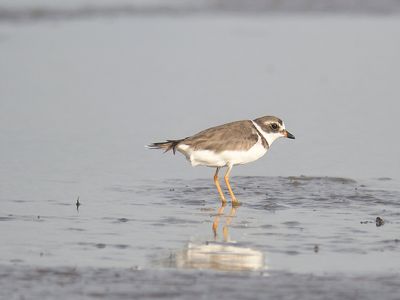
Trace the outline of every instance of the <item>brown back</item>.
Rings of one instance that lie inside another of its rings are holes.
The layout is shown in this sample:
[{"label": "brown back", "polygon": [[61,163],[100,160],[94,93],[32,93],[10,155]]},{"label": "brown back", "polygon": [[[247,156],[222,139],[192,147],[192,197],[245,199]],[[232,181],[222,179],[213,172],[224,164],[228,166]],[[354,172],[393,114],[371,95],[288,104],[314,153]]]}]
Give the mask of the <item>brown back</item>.
[{"label": "brown back", "polygon": [[236,150],[240,149],[247,150],[251,148],[258,140],[258,136],[257,131],[253,124],[250,120],[244,120],[242,121],[237,121],[214,127],[207,129],[187,138],[180,142],[180,144],[185,144],[190,146],[196,150],[213,150],[217,152],[221,152],[225,150]]}]

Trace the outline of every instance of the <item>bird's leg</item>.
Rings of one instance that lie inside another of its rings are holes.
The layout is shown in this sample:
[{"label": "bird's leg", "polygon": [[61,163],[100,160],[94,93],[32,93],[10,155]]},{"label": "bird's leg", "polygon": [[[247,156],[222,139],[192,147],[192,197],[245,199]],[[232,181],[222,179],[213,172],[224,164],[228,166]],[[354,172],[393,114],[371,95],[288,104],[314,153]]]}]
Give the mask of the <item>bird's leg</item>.
[{"label": "bird's leg", "polygon": [[216,170],[214,177],[214,182],[216,186],[220,196],[222,204],[225,204],[226,202],[226,200],[221,188],[218,178],[218,174],[220,167],[217,167]]},{"label": "bird's leg", "polygon": [[226,173],[224,177],[225,181],[226,184],[230,195],[232,200],[232,206],[236,206],[239,205],[239,201],[236,198],[234,194],[230,185],[229,178],[230,173],[232,169],[232,165],[228,165],[228,168]]}]

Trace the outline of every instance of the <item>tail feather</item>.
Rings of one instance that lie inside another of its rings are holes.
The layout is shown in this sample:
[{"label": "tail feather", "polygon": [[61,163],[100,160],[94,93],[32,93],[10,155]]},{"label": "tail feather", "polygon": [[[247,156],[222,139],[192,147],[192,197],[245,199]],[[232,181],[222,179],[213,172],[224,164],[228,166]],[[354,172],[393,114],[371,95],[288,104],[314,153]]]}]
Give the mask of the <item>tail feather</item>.
[{"label": "tail feather", "polygon": [[179,139],[181,140],[168,140],[164,142],[158,142],[150,144],[147,147],[150,149],[163,149],[165,154],[166,151],[167,152],[172,149],[172,150],[175,155],[176,151],[176,149],[177,145],[184,139]]}]

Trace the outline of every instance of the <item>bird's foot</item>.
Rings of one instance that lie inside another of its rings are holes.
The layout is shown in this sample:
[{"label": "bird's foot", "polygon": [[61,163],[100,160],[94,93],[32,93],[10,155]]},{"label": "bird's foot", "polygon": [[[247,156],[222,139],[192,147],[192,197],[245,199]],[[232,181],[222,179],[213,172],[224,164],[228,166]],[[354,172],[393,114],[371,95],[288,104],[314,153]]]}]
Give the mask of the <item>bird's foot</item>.
[{"label": "bird's foot", "polygon": [[237,197],[232,197],[232,207],[238,207],[242,204],[235,198]]}]

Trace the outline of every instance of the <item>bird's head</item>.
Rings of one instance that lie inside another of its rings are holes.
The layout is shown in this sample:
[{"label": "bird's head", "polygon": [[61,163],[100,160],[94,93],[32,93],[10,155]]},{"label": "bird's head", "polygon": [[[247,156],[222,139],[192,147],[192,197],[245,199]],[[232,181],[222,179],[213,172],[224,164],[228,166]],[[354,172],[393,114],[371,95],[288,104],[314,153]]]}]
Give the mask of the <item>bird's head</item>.
[{"label": "bird's head", "polygon": [[254,121],[260,128],[264,137],[267,141],[269,145],[270,146],[277,139],[281,137],[285,137],[291,139],[295,139],[295,136],[286,130],[284,122],[280,119],[276,117],[272,116],[266,116],[255,119]]}]

